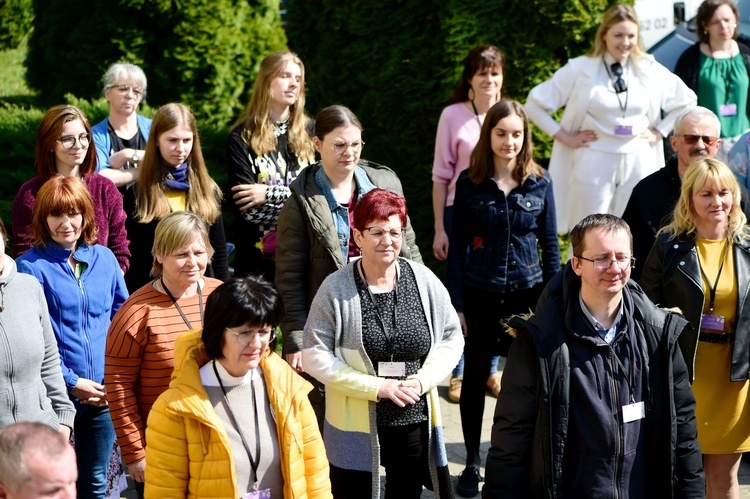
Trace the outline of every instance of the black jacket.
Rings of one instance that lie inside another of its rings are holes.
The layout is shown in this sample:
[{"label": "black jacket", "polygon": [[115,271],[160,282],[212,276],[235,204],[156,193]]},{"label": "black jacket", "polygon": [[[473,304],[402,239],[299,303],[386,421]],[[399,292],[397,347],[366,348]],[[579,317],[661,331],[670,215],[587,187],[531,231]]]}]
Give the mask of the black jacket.
[{"label": "black jacket", "polygon": [[[680,336],[679,344],[688,367],[691,383],[694,378],[694,365],[704,301],[704,290],[693,235],[684,234],[672,239],[666,234],[660,234],[643,268],[641,279],[643,290],[653,302],[665,307],[678,307],[683,312],[693,328]],[[738,287],[738,299],[736,315],[736,334],[732,351],[732,363],[730,373],[730,381],[743,381],[750,378],[750,240],[746,239],[741,243],[734,243],[733,248],[735,277]]]},{"label": "black jacket", "polygon": [[[664,167],[641,180],[633,190],[622,218],[629,224],[633,238],[633,254],[636,259],[636,264],[631,273],[631,278],[641,283],[641,275],[647,258],[654,244],[658,231],[671,222],[673,211],[680,195],[681,181],[678,171],[678,165],[677,156],[672,156]],[[745,187],[740,184],[741,196],[741,206],[746,216],[750,219],[750,195]]]},{"label": "black jacket", "polygon": [[[682,79],[685,84],[697,94],[698,92],[698,87],[700,67],[700,41],[684,51],[678,60],[673,72]],[[748,74],[750,77],[750,48],[738,41],[738,46],[744,62]],[[750,98],[747,104],[746,112],[748,117],[750,117]]]},{"label": "black jacket", "polygon": [[[486,481],[482,492],[484,498],[507,498],[528,497],[551,498],[564,496],[563,474],[578,474],[577,480],[586,480],[587,469],[564,469],[568,437],[570,410],[571,378],[569,344],[570,335],[564,319],[570,303],[576,303],[581,282],[568,265],[549,282],[534,314],[529,320],[514,317],[509,324],[519,333],[512,346],[504,372],[503,387],[496,406],[491,443],[486,465]],[[688,323],[678,314],[662,311],[651,303],[637,284],[631,281],[624,292],[632,301],[632,323],[641,348],[649,360],[644,370],[646,413],[644,423],[645,489],[648,497],[705,497],[705,481],[694,415],[695,403],[689,383],[687,370],[676,340]]]}]

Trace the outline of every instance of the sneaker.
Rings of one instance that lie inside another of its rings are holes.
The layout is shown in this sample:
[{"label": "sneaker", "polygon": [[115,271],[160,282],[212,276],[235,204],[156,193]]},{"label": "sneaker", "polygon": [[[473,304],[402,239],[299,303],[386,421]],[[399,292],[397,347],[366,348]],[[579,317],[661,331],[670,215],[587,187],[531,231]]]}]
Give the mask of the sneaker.
[{"label": "sneaker", "polygon": [[459,496],[467,498],[473,498],[479,494],[479,490],[478,485],[483,479],[479,473],[479,469],[475,466],[471,465],[466,467],[464,471],[459,475],[457,487],[457,491]]},{"label": "sneaker", "polygon": [[501,390],[501,385],[502,373],[498,372],[492,374],[488,377],[486,385],[487,389],[491,392],[494,397],[497,398]]},{"label": "sneaker", "polygon": [[448,397],[449,400],[454,403],[458,403],[460,400],[461,391],[462,387],[462,382],[463,376],[459,376],[451,378],[449,386]]}]

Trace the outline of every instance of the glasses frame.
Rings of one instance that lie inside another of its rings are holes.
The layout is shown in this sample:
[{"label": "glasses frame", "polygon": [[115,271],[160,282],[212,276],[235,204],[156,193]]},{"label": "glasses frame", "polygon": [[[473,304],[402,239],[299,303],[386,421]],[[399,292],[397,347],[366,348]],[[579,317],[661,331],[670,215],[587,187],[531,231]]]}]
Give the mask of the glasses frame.
[{"label": "glasses frame", "polygon": [[[365,145],[365,141],[361,140],[360,141],[351,143],[345,143],[347,142],[339,143],[335,143],[331,144],[332,149],[338,156],[342,156],[350,147],[354,153],[357,154],[361,153]],[[345,147],[340,151],[336,150],[340,147]],[[355,148],[355,144],[359,144],[359,146]]]},{"label": "glasses frame", "polygon": [[580,259],[591,262],[594,269],[602,271],[607,271],[611,266],[614,262],[620,270],[627,270],[628,268],[632,269],[636,267],[635,266],[636,258],[632,256],[627,260],[627,266],[623,268],[617,258],[612,259],[607,257],[608,263],[607,267],[599,267],[596,265],[602,265],[601,259],[602,261],[605,258],[593,259],[588,258],[578,255],[573,255]]},{"label": "glasses frame", "polygon": [[[269,343],[275,339],[276,335],[276,328],[271,327],[259,329],[260,328],[252,328],[236,331],[229,327],[225,327],[225,331],[232,333],[235,337],[238,344],[243,347],[254,341],[256,337],[260,337],[261,342]],[[243,343],[240,339],[240,334],[250,333],[249,339]],[[266,341],[260,334],[268,332],[268,338]]]},{"label": "glasses frame", "polygon": [[[386,230],[381,227],[377,226],[370,226],[362,229],[363,232],[367,231],[374,240],[380,240],[384,237],[386,233],[390,236],[392,241],[400,241],[403,236],[405,231],[405,227],[400,227],[400,233],[397,235],[393,235],[392,231],[396,230],[395,228]],[[373,229],[383,230],[383,234],[379,235],[379,236],[372,233]]]},{"label": "glasses frame", "polygon": [[702,140],[704,144],[708,147],[714,146],[719,139],[719,137],[707,136],[703,135],[687,134],[680,134],[675,137],[680,137],[689,145],[694,145],[698,143],[698,140]]},{"label": "glasses frame", "polygon": [[132,91],[133,95],[137,97],[141,97],[144,93],[143,87],[132,87],[126,84],[115,84],[113,85],[108,85],[106,89],[117,89],[120,94],[125,95]]},{"label": "glasses frame", "polygon": [[[91,133],[82,133],[77,136],[73,135],[65,135],[56,140],[66,149],[72,149],[75,145],[77,141],[80,144],[82,148],[87,148],[91,143]],[[69,146],[64,143],[69,140],[73,140],[72,141]]]}]

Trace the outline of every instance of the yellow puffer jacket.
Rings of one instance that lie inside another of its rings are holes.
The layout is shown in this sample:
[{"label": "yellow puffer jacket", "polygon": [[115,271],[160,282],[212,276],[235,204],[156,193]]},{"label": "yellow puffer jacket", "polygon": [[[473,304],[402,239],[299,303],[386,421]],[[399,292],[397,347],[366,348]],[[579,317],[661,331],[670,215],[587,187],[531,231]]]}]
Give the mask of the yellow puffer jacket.
[{"label": "yellow puffer jacket", "polygon": [[[236,486],[235,467],[229,441],[223,425],[216,415],[201,381],[199,368],[210,361],[201,340],[201,329],[182,334],[175,343],[175,367],[169,389],[160,396],[150,412],[146,434],[146,498],[220,498],[237,499],[240,495]],[[312,386],[299,376],[276,353],[268,353],[259,363],[266,381],[266,388],[278,434],[285,499],[330,498],[329,466],[315,416],[306,396]]]}]

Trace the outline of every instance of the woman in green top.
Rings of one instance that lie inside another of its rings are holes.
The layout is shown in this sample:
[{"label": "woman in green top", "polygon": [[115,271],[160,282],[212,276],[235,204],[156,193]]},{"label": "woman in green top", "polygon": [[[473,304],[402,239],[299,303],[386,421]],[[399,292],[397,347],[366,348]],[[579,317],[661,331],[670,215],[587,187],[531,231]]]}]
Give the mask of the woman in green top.
[{"label": "woman in green top", "polygon": [[698,105],[706,107],[716,113],[721,123],[722,146],[715,158],[726,162],[729,151],[743,133],[750,129],[750,107],[748,107],[748,89],[750,85],[750,49],[741,43],[737,43],[739,11],[733,0],[706,0],[699,6],[696,23],[699,42],[686,50],[678,61],[675,72],[698,96]]}]

